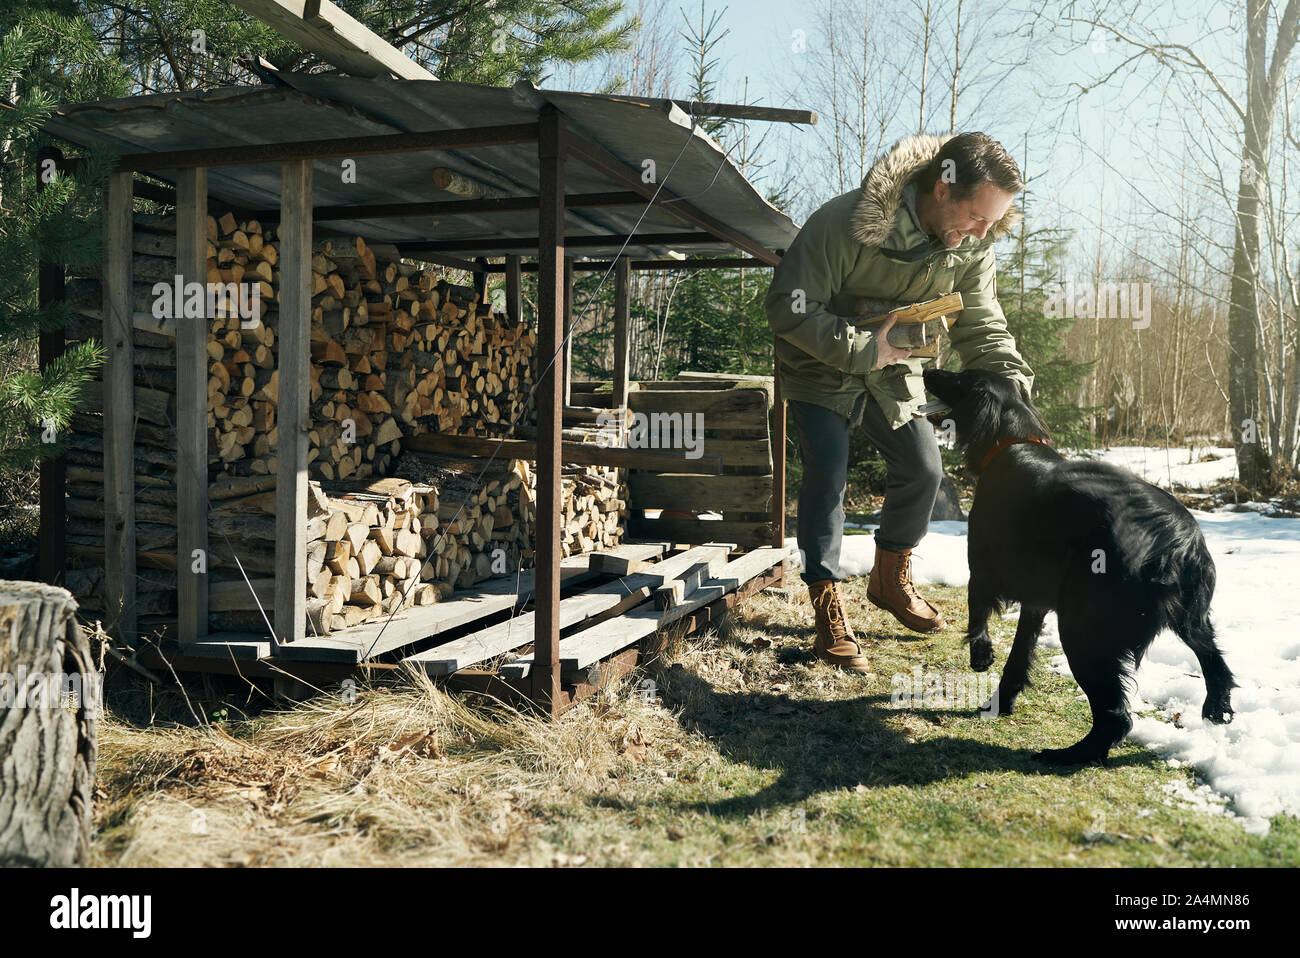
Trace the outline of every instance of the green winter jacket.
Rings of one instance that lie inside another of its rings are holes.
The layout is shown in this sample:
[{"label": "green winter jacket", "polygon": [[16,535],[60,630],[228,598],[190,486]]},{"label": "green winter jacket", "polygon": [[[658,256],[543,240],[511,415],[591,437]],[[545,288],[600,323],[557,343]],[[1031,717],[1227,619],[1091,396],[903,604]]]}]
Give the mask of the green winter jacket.
[{"label": "green winter jacket", "polygon": [[1019,225],[1021,214],[1013,204],[981,241],[968,236],[951,251],[916,226],[904,202],[904,189],[949,137],[922,134],[901,139],[870,168],[860,188],[831,200],[812,214],[776,268],[766,302],[767,315],[776,340],[776,362],[783,397],[827,407],[859,425],[869,390],[895,430],[908,422],[925,399],[921,373],[927,360],[916,358],[873,371],[877,354],[874,334],[849,326],[843,317],[855,315],[853,301],[864,297],[909,303],[931,299],[953,291],[962,292],[964,305],[948,335],[964,366],[1010,375],[1032,390],[1034,375],[1017,350],[997,299],[993,242]]}]

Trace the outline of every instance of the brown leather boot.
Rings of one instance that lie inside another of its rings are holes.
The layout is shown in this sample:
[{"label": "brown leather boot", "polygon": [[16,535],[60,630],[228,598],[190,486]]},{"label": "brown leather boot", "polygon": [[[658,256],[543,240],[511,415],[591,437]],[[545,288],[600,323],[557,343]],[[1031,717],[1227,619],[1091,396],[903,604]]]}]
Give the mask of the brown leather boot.
[{"label": "brown leather boot", "polygon": [[937,608],[917,594],[911,579],[911,550],[896,552],[884,549],[877,545],[875,559],[868,582],[868,599],[876,606],[892,614],[909,629],[922,633],[934,633],[946,627],[946,622]]},{"label": "brown leather boot", "polygon": [[866,675],[871,675],[869,665],[848,624],[838,586],[838,582],[834,580],[822,580],[808,584],[809,594],[815,614],[816,632],[814,651],[818,658],[832,666]]}]

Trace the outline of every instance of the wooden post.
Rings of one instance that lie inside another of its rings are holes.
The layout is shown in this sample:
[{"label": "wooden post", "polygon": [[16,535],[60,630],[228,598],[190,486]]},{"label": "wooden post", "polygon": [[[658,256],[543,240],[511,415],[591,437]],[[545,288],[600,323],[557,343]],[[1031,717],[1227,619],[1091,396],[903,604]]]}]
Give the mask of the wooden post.
[{"label": "wooden post", "polygon": [[565,258],[563,272],[563,318],[564,340],[563,365],[563,402],[565,407],[571,406],[572,352],[573,302],[573,261],[569,258]]},{"label": "wooden post", "polygon": [[136,551],[134,493],[134,339],[132,297],[132,173],[116,172],[110,175],[106,200],[104,260],[102,268],[102,304],[106,360],[103,366],[103,402],[104,544],[105,577],[103,600],[109,631],[133,647],[137,636],[135,591]]},{"label": "wooden post", "polygon": [[505,259],[507,315],[512,323],[518,323],[522,321],[521,258],[518,254],[508,254]]},{"label": "wooden post", "polygon": [[774,345],[773,398],[774,433],[773,438],[773,546],[779,548],[784,547],[785,533],[784,514],[786,459],[786,403],[782,396],[780,375],[775,356],[775,342]]},{"label": "wooden post", "polygon": [[310,407],[309,385],[310,355],[312,207],[312,168],[310,160],[291,160],[282,164],[280,239],[279,370],[276,519],[275,638],[280,643],[302,640],[306,633],[306,532],[308,439]]},{"label": "wooden post", "polygon": [[6,694],[13,697],[0,725],[0,848],[0,867],[63,867],[85,864],[93,828],[92,816],[98,721],[102,707],[101,677],[93,663],[89,640],[75,619],[76,602],[66,589],[39,583],[0,581],[0,659],[11,680]]},{"label": "wooden post", "polygon": [[[208,524],[207,387],[210,361],[207,344],[212,317],[205,315],[200,319],[176,317],[177,460],[176,481],[177,507],[177,635],[182,647],[208,634]],[[183,291],[188,283],[207,283],[207,171],[204,167],[178,170],[176,185],[176,272]],[[196,554],[203,556],[201,571],[195,571]]]},{"label": "wooden post", "polygon": [[472,277],[477,300],[480,304],[487,305],[488,262],[486,257],[476,257],[473,262],[480,268]]},{"label": "wooden post", "polygon": [[620,441],[623,436],[626,425],[626,407],[628,402],[629,380],[629,330],[631,263],[630,257],[623,256],[616,259],[615,268],[614,342],[612,397],[613,409],[624,411],[620,423]]},{"label": "wooden post", "polygon": [[556,360],[564,315],[565,262],[564,255],[565,125],[563,115],[550,106],[540,112],[539,161],[539,225],[538,317],[540,369],[537,392],[537,504],[535,562],[535,648],[531,678],[533,699],[553,716],[560,708],[559,624],[560,580],[561,493],[562,363]]},{"label": "wooden post", "polygon": [[[54,585],[63,583],[66,569],[66,455],[42,459],[39,468],[39,576],[42,581]],[[41,262],[38,267],[38,305],[42,307],[63,301],[65,297],[65,273],[61,264]],[[65,338],[63,329],[45,331],[39,334],[38,361],[42,370],[65,352]],[[54,147],[43,147],[38,152],[38,192],[46,187],[47,161],[53,161],[56,175],[66,175],[62,169],[63,153]]]}]

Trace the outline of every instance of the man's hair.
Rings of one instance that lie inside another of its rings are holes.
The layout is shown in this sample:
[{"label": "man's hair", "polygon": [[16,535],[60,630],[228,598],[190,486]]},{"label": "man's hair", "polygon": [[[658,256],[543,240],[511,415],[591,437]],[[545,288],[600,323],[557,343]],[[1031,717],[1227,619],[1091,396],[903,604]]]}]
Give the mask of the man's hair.
[{"label": "man's hair", "polygon": [[1023,190],[1025,186],[1019,167],[1000,143],[980,131],[955,135],[947,140],[928,164],[916,177],[917,188],[928,195],[941,177],[948,183],[954,198],[960,200],[968,198],[981,183],[988,182],[1005,192],[1014,195]]}]

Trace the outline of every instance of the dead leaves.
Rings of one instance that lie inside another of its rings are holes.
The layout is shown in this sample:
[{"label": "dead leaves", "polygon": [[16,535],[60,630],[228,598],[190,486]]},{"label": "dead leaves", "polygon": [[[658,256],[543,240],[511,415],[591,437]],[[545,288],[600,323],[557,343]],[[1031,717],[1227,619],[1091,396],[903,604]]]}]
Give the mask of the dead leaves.
[{"label": "dead leaves", "polygon": [[439,746],[438,736],[433,729],[425,729],[402,737],[393,742],[385,749],[380,751],[380,757],[387,760],[392,760],[407,754],[429,759],[440,759],[444,757]]}]

